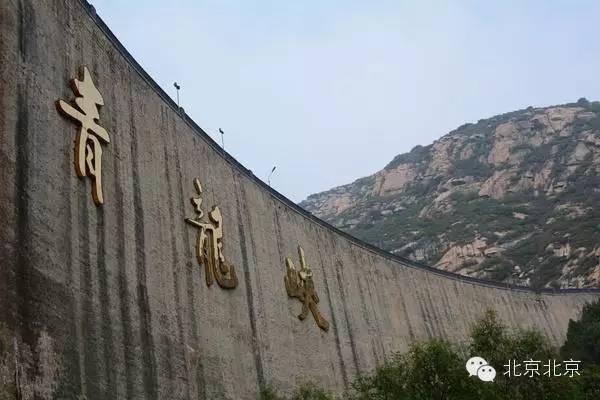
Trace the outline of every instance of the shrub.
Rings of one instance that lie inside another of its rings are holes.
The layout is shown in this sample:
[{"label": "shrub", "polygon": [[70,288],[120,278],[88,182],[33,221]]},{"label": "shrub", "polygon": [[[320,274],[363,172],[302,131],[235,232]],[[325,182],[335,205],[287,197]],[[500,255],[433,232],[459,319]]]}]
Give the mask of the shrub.
[{"label": "shrub", "polygon": [[[372,374],[359,377],[351,384],[351,391],[340,398],[355,400],[455,400],[538,400],[560,400],[564,399],[585,400],[600,399],[600,301],[584,307],[581,321],[570,321],[566,342],[561,351],[563,358],[584,361],[579,374],[572,377],[544,377],[542,370],[539,376],[529,377],[509,377],[504,375],[506,364],[511,360],[522,362],[530,359],[545,362],[549,360],[560,360],[558,351],[548,343],[544,336],[538,331],[530,330],[511,332],[499,319],[494,311],[488,311],[473,325],[468,346],[454,346],[445,341],[436,339],[412,345],[407,353],[396,353]],[[496,369],[497,374],[493,383],[483,382],[475,377],[470,377],[465,370],[465,361],[472,356],[480,356]],[[308,383],[297,389],[289,400],[333,400],[334,396]],[[287,400],[268,388],[261,396],[261,400]]]},{"label": "shrub", "polygon": [[561,355],[566,358],[571,358],[593,363],[600,365],[600,299],[594,303],[587,304],[583,307],[581,319],[577,321],[570,320],[569,323],[566,342],[561,349]]},{"label": "shrub", "polygon": [[376,400],[409,399],[421,400],[438,399],[478,399],[487,391],[482,382],[470,379],[464,368],[464,362],[453,346],[444,341],[434,340],[427,342],[413,345],[405,355],[397,354],[388,362],[379,368],[373,375],[357,379],[352,386],[353,392],[351,398],[355,400]]},{"label": "shrub", "polygon": [[292,395],[292,397],[286,397],[281,395],[273,388],[269,386],[260,393],[260,400],[334,400],[334,396],[312,383],[304,383],[297,388]]}]

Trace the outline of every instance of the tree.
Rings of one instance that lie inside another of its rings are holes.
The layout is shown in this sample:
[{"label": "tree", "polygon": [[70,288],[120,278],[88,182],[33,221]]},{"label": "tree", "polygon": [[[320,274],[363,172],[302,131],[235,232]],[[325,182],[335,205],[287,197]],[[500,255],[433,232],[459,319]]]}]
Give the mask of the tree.
[{"label": "tree", "polygon": [[[406,353],[396,353],[373,373],[359,377],[351,384],[351,392],[340,398],[356,400],[469,400],[473,399],[500,400],[600,400],[600,300],[584,307],[580,321],[570,321],[567,339],[560,352],[550,344],[540,332],[532,330],[509,331],[494,311],[488,311],[472,326],[470,345],[461,347],[436,339],[413,344]],[[263,392],[262,400],[334,400],[333,396],[311,384],[299,387],[290,398],[282,397],[271,390]],[[466,360],[474,356],[483,357],[497,372],[494,382],[484,382],[474,376],[469,376],[465,369]],[[544,363],[555,361],[561,363],[568,359],[581,360],[580,374],[573,377],[561,376],[544,376],[542,367]],[[510,377],[504,374],[511,360],[520,364],[522,373],[526,360],[535,360],[540,362],[539,375]]]},{"label": "tree", "polygon": [[580,321],[569,320],[567,339],[561,350],[561,354],[563,358],[579,360],[600,365],[600,300],[593,303],[589,303],[584,306],[582,312]]},{"label": "tree", "polygon": [[304,383],[297,388],[292,395],[292,397],[287,397],[280,395],[273,387],[268,387],[260,393],[260,400],[334,400],[334,397],[328,392],[311,383]]},{"label": "tree", "polygon": [[[485,313],[482,318],[475,323],[471,331],[471,342],[467,348],[455,347],[444,341],[433,340],[413,345],[407,354],[398,354],[385,364],[376,370],[373,375],[359,378],[353,385],[354,400],[436,399],[442,400],[463,399],[529,400],[596,399],[589,394],[594,392],[595,377],[591,372],[575,378],[543,376],[543,372],[532,377],[511,377],[504,375],[507,366],[511,360],[522,364],[527,360],[536,360],[543,363],[553,360],[560,362],[557,350],[551,346],[541,333],[533,330],[510,331],[501,321],[495,312],[490,310]],[[470,377],[465,370],[465,361],[473,356],[483,357],[497,372],[494,382],[483,382],[476,377]],[[586,381],[590,389],[585,390]]]},{"label": "tree", "polygon": [[560,351],[563,358],[582,361],[582,371],[579,380],[583,392],[586,399],[600,399],[600,299],[595,302],[586,304],[582,310],[581,319],[577,321],[571,320],[569,322],[567,334],[567,339]]},{"label": "tree", "polygon": [[495,394],[498,398],[516,400],[521,399],[534,400],[557,399],[573,399],[580,398],[578,386],[575,381],[560,378],[554,379],[541,375],[535,375],[531,377],[510,377],[504,373],[512,361],[523,365],[524,361],[531,360],[539,361],[542,363],[559,359],[558,354],[541,333],[533,330],[525,330],[510,332],[498,318],[497,313],[489,309],[484,315],[472,328],[471,335],[472,342],[469,348],[470,356],[478,356],[482,357],[497,370],[494,388]]},{"label": "tree", "polygon": [[406,354],[396,354],[392,359],[376,370],[373,375],[359,378],[352,385],[354,400],[397,400],[407,399],[422,400],[479,399],[483,398],[494,399],[493,392],[490,386],[483,382],[469,377],[465,370],[463,359],[455,348],[447,342],[439,340],[432,340],[427,342],[413,345]]}]

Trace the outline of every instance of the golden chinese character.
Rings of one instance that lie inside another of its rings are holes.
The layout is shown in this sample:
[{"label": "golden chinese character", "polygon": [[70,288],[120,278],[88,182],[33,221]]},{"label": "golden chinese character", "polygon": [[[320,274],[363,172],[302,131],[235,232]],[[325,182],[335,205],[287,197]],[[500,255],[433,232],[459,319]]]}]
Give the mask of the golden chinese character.
[{"label": "golden chinese character", "polygon": [[296,270],[293,263],[289,257],[285,258],[286,266],[286,275],[284,279],[286,290],[289,297],[298,298],[302,303],[302,310],[298,317],[300,320],[304,320],[310,310],[318,326],[327,332],[329,328],[329,322],[322,316],[317,307],[319,302],[319,298],[315,291],[311,268],[306,264],[303,250],[301,246],[297,246],[300,260],[300,270]]},{"label": "golden chinese character", "polygon": [[196,218],[186,218],[185,221],[190,224],[199,229],[197,236],[196,249],[196,254],[199,264],[204,264],[205,268],[206,282],[207,286],[211,286],[214,278],[222,288],[229,289],[235,288],[238,284],[238,280],[233,266],[227,263],[224,257],[222,240],[223,236],[222,223],[222,216],[218,206],[214,206],[209,213],[208,218],[210,222],[202,222],[202,218],[204,214],[201,208],[202,202],[202,187],[199,179],[195,179],[194,184],[199,197],[190,199],[195,208],[197,214]]},{"label": "golden chinese character", "polygon": [[75,107],[61,99],[57,101],[57,109],[68,117],[80,123],[81,128],[75,142],[75,158],[74,162],[77,175],[81,178],[89,176],[93,179],[92,193],[95,204],[103,205],[102,178],[101,163],[102,151],[100,140],[106,143],[110,142],[107,131],[102,127],[98,125],[99,114],[98,107],[104,105],[103,98],[93,82],[87,67],[80,67],[80,79],[71,79],[72,89],[76,96],[74,103]]}]

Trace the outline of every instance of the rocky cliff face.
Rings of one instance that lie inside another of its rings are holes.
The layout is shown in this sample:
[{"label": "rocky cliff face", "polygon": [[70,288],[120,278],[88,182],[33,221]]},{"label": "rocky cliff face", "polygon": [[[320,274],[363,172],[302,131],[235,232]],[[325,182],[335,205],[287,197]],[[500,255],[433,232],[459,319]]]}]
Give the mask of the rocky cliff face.
[{"label": "rocky cliff face", "polygon": [[530,108],[463,125],[428,146],[417,146],[411,152],[397,156],[381,171],[347,185],[309,196],[301,205],[312,213],[357,237],[394,253],[462,274],[539,287],[587,287],[600,285],[600,103],[581,99],[576,103],[544,108]]}]

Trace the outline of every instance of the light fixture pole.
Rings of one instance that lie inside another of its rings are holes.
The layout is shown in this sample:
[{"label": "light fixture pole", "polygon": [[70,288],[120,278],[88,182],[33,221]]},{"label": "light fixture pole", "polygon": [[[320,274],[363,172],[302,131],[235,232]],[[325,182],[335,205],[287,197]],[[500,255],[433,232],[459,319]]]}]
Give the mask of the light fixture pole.
[{"label": "light fixture pole", "polygon": [[274,165],[268,176],[267,181],[268,181],[268,185],[269,187],[271,186],[270,181],[270,179],[272,175],[276,169],[276,165],[275,167]]},{"label": "light fixture pole", "polygon": [[221,132],[222,146],[223,152],[224,150],[224,132],[220,127],[219,130],[220,134]]},{"label": "light fixture pole", "polygon": [[173,84],[176,89],[177,97],[177,104],[178,108],[180,107],[179,102],[179,91],[181,87],[180,86],[177,82],[173,82],[175,83]]}]

